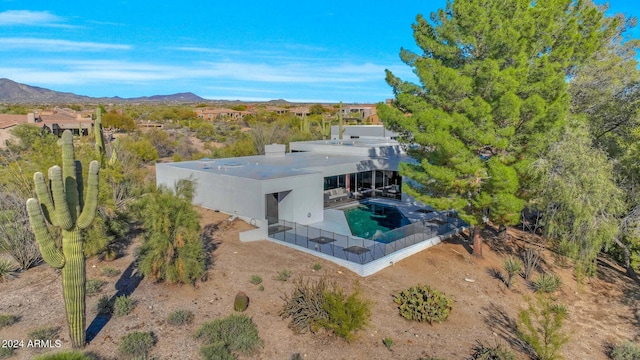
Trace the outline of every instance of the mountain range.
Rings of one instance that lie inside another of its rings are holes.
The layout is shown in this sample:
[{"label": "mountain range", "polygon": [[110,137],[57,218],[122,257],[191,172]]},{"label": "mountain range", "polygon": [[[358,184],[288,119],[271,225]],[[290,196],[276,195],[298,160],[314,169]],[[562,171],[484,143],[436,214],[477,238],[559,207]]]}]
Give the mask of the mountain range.
[{"label": "mountain range", "polygon": [[189,103],[207,101],[207,100],[190,92],[167,95],[157,95],[133,98],[110,97],[96,98],[65,92],[61,92],[19,83],[5,78],[0,78],[0,103],[34,103],[38,104],[49,103],[53,104],[72,103],[113,102],[162,102]]}]

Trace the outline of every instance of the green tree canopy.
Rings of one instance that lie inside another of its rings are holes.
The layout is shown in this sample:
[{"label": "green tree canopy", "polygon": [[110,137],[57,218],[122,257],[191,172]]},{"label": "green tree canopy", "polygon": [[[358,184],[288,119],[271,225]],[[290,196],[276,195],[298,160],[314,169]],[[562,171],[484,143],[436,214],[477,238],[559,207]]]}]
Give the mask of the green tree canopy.
[{"label": "green tree canopy", "polygon": [[[558,137],[569,109],[567,78],[600,47],[615,21],[605,23],[603,13],[589,1],[549,0],[532,2],[528,0],[483,0],[479,1],[447,1],[446,8],[433,13],[428,20],[419,15],[413,27],[415,40],[422,54],[402,49],[400,55],[402,60],[414,70],[421,84],[404,81],[387,71],[387,81],[394,91],[395,99],[391,105],[379,104],[378,111],[386,126],[400,133],[400,141],[409,144],[409,152],[419,163],[401,165],[400,172],[414,180],[406,189],[408,194],[438,209],[456,209],[462,219],[475,226],[487,219],[506,225],[517,222],[526,197],[522,184],[524,169]],[[480,238],[476,236],[473,252],[481,251]]]}]

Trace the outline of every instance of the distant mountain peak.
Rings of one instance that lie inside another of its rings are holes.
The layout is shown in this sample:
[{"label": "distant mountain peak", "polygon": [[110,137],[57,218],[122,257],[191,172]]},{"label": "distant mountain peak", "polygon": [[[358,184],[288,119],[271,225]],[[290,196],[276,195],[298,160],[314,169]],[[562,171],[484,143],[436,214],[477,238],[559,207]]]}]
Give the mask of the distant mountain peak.
[{"label": "distant mountain peak", "polygon": [[167,95],[157,95],[133,98],[109,97],[96,98],[65,92],[60,92],[39,87],[22,84],[6,78],[0,78],[0,103],[70,103],[103,102],[113,101],[122,102],[178,102],[185,103],[205,101],[207,100],[191,92],[186,92]]}]

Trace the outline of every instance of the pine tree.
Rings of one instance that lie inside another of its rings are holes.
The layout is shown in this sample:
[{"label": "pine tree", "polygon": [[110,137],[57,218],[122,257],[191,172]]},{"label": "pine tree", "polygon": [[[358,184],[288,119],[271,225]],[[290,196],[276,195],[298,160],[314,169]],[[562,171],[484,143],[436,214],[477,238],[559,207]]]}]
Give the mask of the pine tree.
[{"label": "pine tree", "polygon": [[420,81],[419,85],[399,79],[387,70],[386,80],[393,89],[395,98],[391,106],[380,104],[377,111],[387,127],[400,133],[400,141],[409,144],[409,152],[418,162],[414,164],[402,164],[399,171],[413,180],[405,188],[408,194],[438,209],[454,209],[474,230],[474,255],[481,258],[482,242],[477,226],[488,220],[503,225],[517,223],[527,195],[525,168],[558,137],[569,109],[567,81],[581,64],[599,48],[609,29],[603,22],[603,14],[589,1],[549,0],[532,2],[528,0],[468,0],[447,2],[446,8],[433,13],[428,21],[419,14],[413,27],[415,40],[423,54],[402,49],[400,55],[402,60],[413,69]]}]

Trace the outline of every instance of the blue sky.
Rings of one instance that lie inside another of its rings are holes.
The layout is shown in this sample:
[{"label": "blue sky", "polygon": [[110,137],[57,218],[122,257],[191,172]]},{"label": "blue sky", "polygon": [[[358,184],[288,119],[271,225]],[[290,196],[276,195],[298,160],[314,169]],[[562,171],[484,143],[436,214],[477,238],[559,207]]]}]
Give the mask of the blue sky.
[{"label": "blue sky", "polygon": [[[411,69],[401,62],[398,55],[401,47],[415,49],[411,28],[417,13],[426,14],[445,5],[445,0],[421,1],[396,0],[392,1],[230,1],[82,1],[0,0],[0,76],[31,85],[96,97],[109,96],[134,97],[190,91],[209,99],[256,100],[283,99],[300,102],[348,102],[373,103],[392,97],[391,90],[384,80],[384,69],[389,69],[402,78],[411,79]],[[628,15],[640,15],[640,6],[634,4],[637,0],[609,0],[611,12],[622,12]],[[635,28],[633,35],[640,38],[640,32]]]}]

